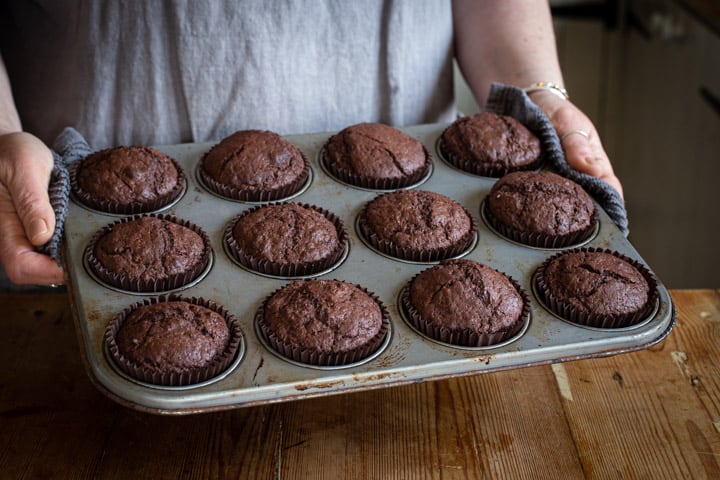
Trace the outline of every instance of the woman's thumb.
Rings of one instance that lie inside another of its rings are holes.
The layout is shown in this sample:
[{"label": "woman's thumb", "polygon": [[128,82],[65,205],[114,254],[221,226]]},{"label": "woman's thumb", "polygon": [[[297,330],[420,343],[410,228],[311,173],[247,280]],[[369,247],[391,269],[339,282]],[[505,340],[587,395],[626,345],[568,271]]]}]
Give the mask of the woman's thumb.
[{"label": "woman's thumb", "polygon": [[14,146],[9,150],[2,152],[11,156],[3,167],[4,182],[14,209],[22,224],[27,237],[33,245],[38,246],[47,242],[52,236],[55,226],[55,214],[49,200],[48,191],[48,186],[53,166],[52,152],[39,139],[27,134],[17,134],[19,138],[14,138]]}]

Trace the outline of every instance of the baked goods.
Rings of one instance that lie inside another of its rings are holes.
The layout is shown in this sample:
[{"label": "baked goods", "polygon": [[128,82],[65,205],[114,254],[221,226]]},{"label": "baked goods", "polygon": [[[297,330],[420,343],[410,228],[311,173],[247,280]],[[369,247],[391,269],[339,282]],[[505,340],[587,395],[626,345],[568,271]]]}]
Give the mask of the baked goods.
[{"label": "baked goods", "polygon": [[210,261],[212,250],[208,236],[199,227],[171,215],[155,214],[125,218],[115,222],[98,231],[91,241],[87,250],[87,262],[92,272],[102,281],[109,285],[124,290],[138,292],[162,292],[178,288],[196,279],[204,272]]},{"label": "baked goods", "polygon": [[180,197],[185,187],[185,176],[180,167],[174,159],[154,148],[142,146],[120,146],[97,151],[87,156],[71,168],[71,187],[75,198],[83,204],[93,209],[108,213],[121,214],[133,214],[153,212],[169,205]]},{"label": "baked goods", "polygon": [[198,172],[200,178],[208,189],[224,197],[242,201],[270,201],[288,197],[300,190],[307,180],[309,173],[309,165],[303,153],[293,144],[274,132],[259,130],[240,130],[223,139],[209,150],[201,160]]},{"label": "baked goods", "polygon": [[408,320],[415,329],[433,339],[449,344],[467,347],[478,347],[495,345],[513,337],[521,330],[529,315],[529,304],[527,296],[519,285],[508,276],[488,266],[473,260],[463,259],[455,259],[444,261],[419,273],[409,282],[402,295],[402,304]]},{"label": "baked goods", "polygon": [[370,189],[392,189],[406,187],[420,181],[429,171],[431,164],[431,156],[420,141],[393,127],[379,123],[360,123],[345,128],[328,139],[322,151],[322,160],[326,168],[337,178],[349,184]]},{"label": "baked goods", "polygon": [[367,203],[360,214],[358,221],[360,233],[367,243],[378,251],[397,258],[413,261],[435,261],[456,256],[466,252],[472,245],[477,228],[475,220],[465,208],[451,198],[435,192],[420,190],[400,190],[380,195]]},{"label": "baked goods", "polygon": [[225,229],[224,238],[229,251],[233,258],[243,265],[258,272],[273,275],[291,277],[315,274],[331,267],[340,259],[345,250],[348,239],[342,220],[331,212],[313,205],[286,202],[264,205],[250,209],[236,216]]},{"label": "baked goods", "polygon": [[293,281],[269,296],[258,311],[256,317],[260,331],[272,349],[289,359],[312,365],[333,366],[358,362],[376,351],[387,333],[388,325],[388,312],[376,297],[359,286],[344,281],[311,279]]},{"label": "baked goods", "polygon": [[211,301],[195,298],[185,298],[178,296],[165,296],[145,300],[126,309],[114,317],[107,326],[104,337],[109,352],[117,367],[133,378],[145,382],[160,385],[180,386],[194,384],[211,378],[226,370],[235,357],[243,335],[234,316],[221,306]]},{"label": "baked goods", "polygon": [[542,158],[540,141],[529,129],[513,117],[489,112],[482,112],[474,115],[462,117],[453,122],[441,135],[438,147],[440,152],[447,162],[464,171],[478,175],[493,177],[499,177],[512,171],[536,169],[540,164]]},{"label": "baked goods", "polygon": [[588,248],[586,249],[575,249],[558,254],[546,260],[536,271],[536,281],[538,296],[552,312],[565,319],[578,324],[602,328],[616,328],[634,325],[647,317],[654,307],[658,297],[657,284],[653,276],[642,264],[616,252],[603,249]]},{"label": "baked goods", "polygon": [[577,244],[589,238],[593,233],[598,221],[598,211],[592,198],[576,183],[555,173],[544,171],[520,171],[506,174],[494,183],[484,203],[484,216],[492,228],[502,235],[514,241],[532,246],[546,248],[559,248]]}]

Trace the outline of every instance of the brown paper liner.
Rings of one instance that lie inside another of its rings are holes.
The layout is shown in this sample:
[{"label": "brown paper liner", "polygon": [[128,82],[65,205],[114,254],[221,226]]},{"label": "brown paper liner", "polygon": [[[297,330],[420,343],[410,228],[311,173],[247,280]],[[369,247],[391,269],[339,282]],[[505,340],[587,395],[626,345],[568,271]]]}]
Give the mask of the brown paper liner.
[{"label": "brown paper liner", "polygon": [[[597,328],[609,329],[629,327],[639,323],[648,317],[654,309],[659,297],[657,280],[647,267],[638,261],[612,250],[600,248],[589,247],[570,250],[556,254],[544,261],[537,269],[535,275],[535,284],[538,297],[550,311],[562,318],[576,324]],[[606,315],[593,314],[588,312],[582,312],[570,305],[556,298],[550,291],[545,281],[544,275],[546,268],[552,260],[562,255],[571,254],[578,252],[599,252],[611,254],[630,264],[637,269],[648,282],[649,289],[647,303],[638,311],[626,314]]]},{"label": "brown paper liner", "polygon": [[[298,203],[299,206],[319,212],[333,224],[338,234],[338,244],[335,250],[324,259],[296,264],[285,264],[271,261],[253,256],[243,251],[236,241],[233,232],[235,225],[246,215],[266,206],[260,206],[252,208],[236,216],[226,227],[223,234],[223,238],[229,254],[240,264],[254,271],[264,274],[285,277],[301,277],[316,274],[332,268],[341,258],[348,244],[349,237],[342,220],[330,211],[314,205],[303,203]],[[276,203],[268,205],[277,205],[281,203]]]},{"label": "brown paper liner", "polygon": [[534,247],[550,249],[571,247],[579,244],[591,238],[597,227],[599,220],[599,215],[596,207],[592,219],[589,226],[581,230],[563,235],[551,235],[535,232],[527,232],[515,229],[500,222],[494,215],[485,200],[482,204],[482,214],[490,227],[497,233],[502,236],[515,242]]},{"label": "brown paper liner", "polygon": [[468,329],[451,329],[424,319],[413,305],[410,299],[410,286],[417,275],[412,278],[403,289],[401,295],[401,305],[404,310],[406,318],[415,329],[428,337],[446,344],[456,345],[462,347],[489,347],[506,341],[512,338],[521,331],[530,314],[530,304],[528,295],[518,282],[508,275],[505,275],[522,298],[523,304],[522,311],[515,324],[510,329],[489,333],[483,333]]},{"label": "brown paper liner", "polygon": [[270,348],[282,356],[296,362],[310,365],[330,367],[354,364],[368,357],[378,350],[389,331],[389,312],[381,300],[373,293],[358,285],[354,285],[367,294],[379,305],[382,315],[382,324],[377,334],[363,346],[344,352],[328,352],[304,349],[284,342],[275,335],[267,326],[264,321],[265,307],[270,298],[285,287],[280,288],[268,295],[256,312],[255,319],[260,333]]},{"label": "brown paper liner", "polygon": [[[211,260],[212,248],[208,235],[198,226],[190,222],[168,214],[147,214],[124,218],[106,226],[96,232],[89,243],[85,253],[88,265],[97,278],[109,285],[125,291],[145,293],[156,293],[165,292],[179,288],[192,282],[204,272]],[[103,236],[107,234],[118,224],[135,221],[145,216],[153,217],[180,225],[190,229],[201,236],[205,247],[202,257],[195,267],[185,272],[168,276],[165,278],[146,280],[139,278],[132,278],[116,272],[111,271],[102,265],[95,255],[95,245]]]},{"label": "brown paper liner", "polygon": [[309,163],[304,153],[300,152],[304,164],[304,168],[300,175],[289,184],[283,185],[267,190],[250,190],[240,188],[220,182],[211,177],[203,168],[203,162],[207,153],[202,158],[198,167],[197,173],[204,186],[212,192],[220,196],[233,200],[249,202],[265,202],[274,201],[289,197],[298,192],[308,180],[310,169]]},{"label": "brown paper liner", "polygon": [[413,174],[400,178],[376,178],[363,175],[357,173],[340,167],[328,161],[325,148],[321,149],[320,160],[328,172],[337,179],[344,183],[371,190],[390,190],[409,187],[419,183],[428,173],[432,164],[432,156],[424,145],[422,147],[425,154],[425,163],[423,167]]},{"label": "brown paper liner", "polygon": [[366,221],[365,214],[368,204],[366,204],[359,216],[357,222],[358,232],[369,245],[380,252],[391,257],[416,262],[433,262],[456,257],[464,253],[472,246],[478,227],[477,222],[467,209],[461,205],[471,223],[469,231],[453,245],[446,247],[429,248],[421,250],[403,247],[397,245],[391,241],[379,238],[372,230]]},{"label": "brown paper liner", "polygon": [[138,201],[127,204],[122,204],[106,199],[102,199],[96,198],[80,188],[77,181],[77,170],[82,162],[77,162],[70,167],[70,176],[71,190],[75,198],[84,205],[95,210],[111,214],[132,215],[155,212],[163,209],[175,201],[179,199],[185,188],[187,181],[184,171],[175,159],[168,157],[177,170],[178,174],[177,182],[175,186],[171,191],[152,200],[148,200]]},{"label": "brown paper liner", "polygon": [[544,162],[544,155],[542,154],[534,161],[530,163],[522,165],[510,165],[500,166],[483,163],[458,157],[447,151],[444,146],[443,137],[448,128],[446,128],[439,138],[437,148],[440,155],[447,163],[458,169],[475,175],[494,178],[499,178],[508,173],[517,171],[536,170],[540,168]]},{"label": "brown paper liner", "polygon": [[[188,298],[173,294],[145,299],[127,308],[118,314],[109,322],[104,334],[104,339],[112,360],[118,368],[134,379],[150,384],[168,386],[181,386],[197,384],[210,379],[220,374],[228,368],[235,358],[243,335],[236,318],[224,307],[211,300],[195,297]],[[208,308],[223,316],[226,321],[230,334],[228,344],[222,354],[215,358],[210,365],[200,368],[188,369],[180,371],[159,371],[135,364],[123,355],[120,351],[115,339],[117,333],[130,313],[141,306],[157,304],[171,301],[183,301]]]}]

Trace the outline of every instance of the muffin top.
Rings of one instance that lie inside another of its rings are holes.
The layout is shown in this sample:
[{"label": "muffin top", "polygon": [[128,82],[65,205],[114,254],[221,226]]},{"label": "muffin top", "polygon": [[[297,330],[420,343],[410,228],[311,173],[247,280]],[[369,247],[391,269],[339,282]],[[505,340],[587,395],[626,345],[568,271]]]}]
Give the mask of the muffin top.
[{"label": "muffin top", "polygon": [[312,262],[325,259],[338,251],[340,240],[337,229],[333,222],[317,209],[295,203],[282,203],[262,206],[247,212],[239,217],[233,228],[232,233],[238,249],[246,255],[263,260],[283,264],[296,264]]},{"label": "muffin top", "polygon": [[[115,213],[139,213],[157,209],[175,199],[181,192],[179,168],[172,158],[154,148],[142,146],[120,146],[94,152],[79,162],[74,170],[73,191],[80,200],[91,207]],[[133,204],[137,207],[128,210]]]},{"label": "muffin top", "polygon": [[346,128],[331,137],[325,145],[323,158],[326,164],[334,173],[338,173],[342,179],[361,186],[377,186],[373,182],[388,180],[393,182],[380,186],[398,188],[417,181],[427,170],[429,163],[428,155],[420,141],[391,126],[379,123],[360,123]]},{"label": "muffin top", "polygon": [[[209,187],[224,190],[217,192],[244,200],[272,200],[291,193],[285,190],[294,186],[299,188],[307,177],[307,166],[306,161],[300,150],[293,144],[274,132],[258,130],[240,130],[225,138],[211,148],[204,156],[201,162],[201,174],[207,179],[211,180]],[[228,187],[230,191],[225,191],[222,187]]]},{"label": "muffin top", "polygon": [[129,313],[114,337],[120,353],[129,361],[143,368],[160,371],[180,371],[206,367],[223,354],[230,340],[229,328],[223,316],[208,308],[185,301],[170,301],[147,305],[141,305]]},{"label": "muffin top", "polygon": [[95,243],[92,254],[102,268],[111,273],[143,283],[151,284],[160,280],[194,271],[207,259],[209,247],[201,235],[187,227],[164,218],[152,216],[143,216],[113,224],[106,233],[100,236]]},{"label": "muffin top", "polygon": [[608,316],[627,315],[642,311],[647,307],[650,295],[650,286],[644,275],[631,263],[610,252],[581,250],[566,252],[556,256],[547,261],[542,278],[545,291],[561,303],[567,305],[581,313],[593,316]]},{"label": "muffin top", "polygon": [[420,190],[399,190],[376,197],[367,204],[362,214],[362,220],[371,234],[376,236],[379,241],[388,242],[401,248],[417,252],[436,249],[447,249],[457,246],[461,241],[463,249],[473,232],[474,224],[468,213],[460,204],[448,197],[435,192]]},{"label": "muffin top", "polygon": [[267,328],[280,342],[307,350],[336,353],[350,351],[363,346],[376,338],[383,324],[383,314],[380,306],[370,295],[357,286],[344,281],[334,280],[296,280],[276,292],[267,300],[264,312],[263,321]]},{"label": "muffin top", "polygon": [[513,117],[489,112],[482,112],[477,114],[460,118],[448,126],[441,136],[440,149],[446,159],[455,166],[471,173],[498,177],[511,171],[532,168],[541,160],[541,147],[539,139],[526,127]]},{"label": "muffin top", "polygon": [[423,321],[454,330],[468,330],[484,335],[515,329],[521,320],[524,304],[523,298],[507,276],[490,267],[475,261],[466,259],[444,260],[437,265],[423,271],[414,277],[409,286],[409,300]]},{"label": "muffin top", "polygon": [[487,207],[496,220],[502,224],[519,231],[556,236],[561,236],[589,229],[595,223],[596,209],[592,198],[575,182],[551,172],[520,171],[507,174],[495,182],[487,198]]}]

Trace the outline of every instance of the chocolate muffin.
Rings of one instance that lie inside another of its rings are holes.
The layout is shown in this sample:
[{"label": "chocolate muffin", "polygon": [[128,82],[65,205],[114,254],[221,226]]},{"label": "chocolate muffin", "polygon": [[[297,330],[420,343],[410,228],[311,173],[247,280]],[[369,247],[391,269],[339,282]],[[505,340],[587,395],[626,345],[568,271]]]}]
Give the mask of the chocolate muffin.
[{"label": "chocolate muffin", "polygon": [[201,160],[198,173],[205,186],[213,192],[228,198],[243,201],[270,201],[291,196],[300,190],[309,177],[309,165],[303,153],[293,144],[274,132],[257,130],[240,130],[223,139],[206,153]]},{"label": "chocolate muffin", "polygon": [[208,237],[200,228],[188,222],[172,216],[149,214],[120,220],[98,231],[91,241],[87,253],[87,262],[92,272],[102,281],[110,285],[124,290],[138,292],[158,292],[171,290],[187,284],[199,277],[205,270],[211,260],[211,245]]},{"label": "chocolate muffin", "polygon": [[539,297],[551,311],[561,317],[578,324],[601,328],[616,328],[630,326],[640,322],[650,314],[658,297],[657,284],[653,276],[642,264],[616,252],[600,249],[589,248],[571,250],[556,255],[546,260],[536,271],[536,284]]},{"label": "chocolate muffin", "polygon": [[463,206],[450,198],[435,192],[420,190],[400,190],[380,195],[366,204],[358,219],[358,224],[361,235],[368,244],[377,250],[390,256],[410,261],[431,262],[460,255],[468,250],[472,245],[477,227],[475,220]]},{"label": "chocolate muffin", "polygon": [[160,210],[179,198],[185,186],[185,176],[180,167],[174,159],[154,148],[142,146],[120,146],[94,152],[77,163],[71,170],[71,188],[76,199],[86,206],[106,213],[123,214],[132,214],[145,213]]},{"label": "chocolate muffin", "polygon": [[370,189],[393,189],[405,187],[419,182],[429,171],[432,158],[421,142],[397,129],[381,123],[360,123],[346,128],[329,138],[324,147],[322,157],[325,166],[335,177],[349,184]]},{"label": "chocolate muffin", "polygon": [[499,177],[507,173],[519,170],[529,170],[537,168],[541,162],[541,145],[539,139],[526,127],[513,117],[489,112],[482,112],[474,115],[462,117],[453,122],[441,135],[438,147],[440,152],[448,163],[466,172],[489,177]]},{"label": "chocolate muffin", "polygon": [[330,366],[344,365],[360,361],[377,351],[389,328],[388,312],[377,298],[359,286],[341,280],[294,280],[269,296],[258,311],[256,317],[260,331],[272,349],[291,360],[313,365]]},{"label": "chocolate muffin", "polygon": [[598,221],[598,214],[594,201],[579,185],[571,180],[551,172],[523,171],[506,174],[494,183],[484,203],[484,215],[490,226],[502,235],[514,241],[535,247],[550,248],[566,247],[587,240],[593,233]]},{"label": "chocolate muffin", "polygon": [[341,257],[345,250],[348,239],[342,220],[329,211],[308,204],[288,203],[277,203],[257,207],[241,213],[226,227],[224,238],[229,251],[233,258],[243,265],[258,272],[273,275],[291,277],[315,274],[332,267]]},{"label": "chocolate muffin", "polygon": [[402,304],[408,320],[417,330],[431,338],[449,344],[467,347],[478,347],[489,346],[503,342],[518,334],[529,316],[529,304],[527,296],[520,286],[508,276],[490,267],[473,260],[462,259],[444,261],[417,274],[409,283],[402,294]]},{"label": "chocolate muffin", "polygon": [[117,366],[123,371],[135,379],[152,384],[177,386],[198,383],[214,377],[226,370],[237,354],[243,336],[235,319],[228,311],[213,302],[196,298],[188,299],[176,296],[152,298],[132,306],[114,317],[106,329],[104,338],[111,356]]}]

